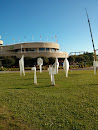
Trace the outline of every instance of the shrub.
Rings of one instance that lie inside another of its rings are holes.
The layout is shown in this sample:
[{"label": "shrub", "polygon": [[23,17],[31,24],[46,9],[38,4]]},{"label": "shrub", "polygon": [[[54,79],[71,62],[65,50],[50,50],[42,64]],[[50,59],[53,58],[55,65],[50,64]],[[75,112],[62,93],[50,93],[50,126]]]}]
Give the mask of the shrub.
[{"label": "shrub", "polygon": [[0,67],[0,71],[4,71],[4,68],[2,67]]},{"label": "shrub", "polygon": [[51,65],[52,63],[52,66],[55,62],[55,58],[51,57],[49,59],[49,65]]},{"label": "shrub", "polygon": [[3,66],[8,68],[14,65],[15,63],[15,59],[11,57],[4,57],[2,60],[2,64]]},{"label": "shrub", "polygon": [[0,68],[2,66],[2,62],[0,60]]}]

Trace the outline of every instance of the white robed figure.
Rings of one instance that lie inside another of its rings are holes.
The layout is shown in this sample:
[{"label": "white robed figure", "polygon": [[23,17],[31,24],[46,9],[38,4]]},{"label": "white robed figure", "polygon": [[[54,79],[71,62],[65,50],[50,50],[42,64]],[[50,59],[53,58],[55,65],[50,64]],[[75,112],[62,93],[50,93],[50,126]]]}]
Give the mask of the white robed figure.
[{"label": "white robed figure", "polygon": [[32,67],[31,70],[34,71],[34,84],[37,84],[37,80],[36,71],[36,67]]},{"label": "white robed figure", "polygon": [[66,57],[63,63],[63,67],[65,71],[66,75],[67,78],[68,76],[69,66],[69,62]]},{"label": "white robed figure", "polygon": [[38,58],[37,61],[37,63],[40,67],[40,73],[42,73],[42,71],[43,59],[42,58]]},{"label": "white robed figure", "polygon": [[24,55],[22,55],[21,59],[19,61],[20,73],[21,76],[22,74],[22,72],[25,77],[24,65]]},{"label": "white robed figure", "polygon": [[94,74],[96,74],[96,71],[98,67],[98,62],[97,60],[96,62],[94,57],[93,66],[94,70]]},{"label": "white robed figure", "polygon": [[55,65],[49,65],[48,72],[49,70],[49,74],[51,77],[51,82],[54,87],[55,84],[55,80],[54,75],[58,73],[58,67],[59,67],[58,63],[59,65],[58,60],[56,57],[56,60],[54,64]]},{"label": "white robed figure", "polygon": [[56,56],[56,60],[53,66],[57,68],[55,68],[57,72],[58,73],[59,64],[58,59]]}]

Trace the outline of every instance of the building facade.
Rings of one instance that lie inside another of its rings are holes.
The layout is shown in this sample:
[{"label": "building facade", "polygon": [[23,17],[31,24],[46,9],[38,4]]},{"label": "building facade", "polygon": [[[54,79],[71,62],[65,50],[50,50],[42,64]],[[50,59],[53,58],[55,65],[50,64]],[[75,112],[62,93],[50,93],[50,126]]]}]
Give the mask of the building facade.
[{"label": "building facade", "polygon": [[60,52],[59,49],[59,44],[55,43],[43,42],[28,42],[24,43],[20,43],[11,45],[1,46],[0,47],[0,57],[11,56],[15,56],[19,58],[21,58],[22,55],[24,55],[24,57],[29,57],[34,58],[43,56],[48,58],[50,57],[54,57],[63,58],[68,57],[68,54],[65,52]]},{"label": "building facade", "polygon": [[1,39],[0,41],[0,46],[4,45],[3,44],[3,41]]}]

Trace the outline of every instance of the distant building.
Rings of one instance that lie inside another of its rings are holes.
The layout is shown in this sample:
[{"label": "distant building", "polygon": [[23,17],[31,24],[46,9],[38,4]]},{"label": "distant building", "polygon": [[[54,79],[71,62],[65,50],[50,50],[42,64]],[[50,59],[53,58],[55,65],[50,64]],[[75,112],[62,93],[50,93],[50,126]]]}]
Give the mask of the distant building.
[{"label": "distant building", "polygon": [[0,46],[4,45],[3,44],[3,41],[1,39],[0,41]]},{"label": "distant building", "polygon": [[[68,54],[65,52],[60,52],[59,49],[59,44],[55,43],[47,42],[27,42],[25,43],[20,43],[12,45],[1,46],[0,49],[0,57],[9,56],[15,56],[19,58],[23,55],[25,56],[23,57],[30,57],[34,58],[44,56],[48,58],[50,57],[54,57],[63,58],[68,57]],[[3,44],[1,41],[0,43],[3,45]]]}]

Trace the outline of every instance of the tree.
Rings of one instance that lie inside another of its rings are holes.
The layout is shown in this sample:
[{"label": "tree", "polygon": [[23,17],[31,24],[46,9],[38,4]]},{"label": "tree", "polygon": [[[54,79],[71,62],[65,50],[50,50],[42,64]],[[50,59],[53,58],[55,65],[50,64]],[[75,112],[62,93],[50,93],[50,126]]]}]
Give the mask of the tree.
[{"label": "tree", "polygon": [[41,57],[43,60],[43,65],[47,65],[49,63],[49,59],[46,57]]},{"label": "tree", "polygon": [[75,56],[69,56],[69,58],[68,59],[70,64],[73,64],[75,61]]},{"label": "tree", "polygon": [[13,57],[15,61],[15,62],[14,66],[17,67],[19,67],[19,61],[20,59],[16,57]]},{"label": "tree", "polygon": [[2,64],[3,66],[8,68],[13,66],[15,63],[15,62],[14,58],[10,57],[3,57],[2,62]]},{"label": "tree", "polygon": [[76,55],[72,56],[74,55],[70,56],[69,55],[69,60],[70,64],[71,64],[75,63],[73,62],[78,63],[79,66],[83,66],[82,67],[87,65],[92,66],[94,58],[93,56],[95,55],[93,53],[89,53],[87,52],[85,53],[80,55]]},{"label": "tree", "polygon": [[51,65],[52,63],[52,66],[55,62],[55,58],[51,57],[49,59],[49,65]]},{"label": "tree", "polygon": [[[33,58],[29,57],[25,57],[24,59],[24,63],[25,67],[32,67],[34,65]],[[35,65],[36,65],[36,64],[35,63]]]},{"label": "tree", "polygon": [[77,63],[85,61],[85,58],[81,55],[75,57],[75,62],[79,62]]},{"label": "tree", "polygon": [[0,60],[0,68],[2,66],[2,62]]},{"label": "tree", "polygon": [[94,54],[93,53],[89,53],[87,52],[82,55],[87,56],[89,57],[89,61],[93,61],[94,59]]}]

